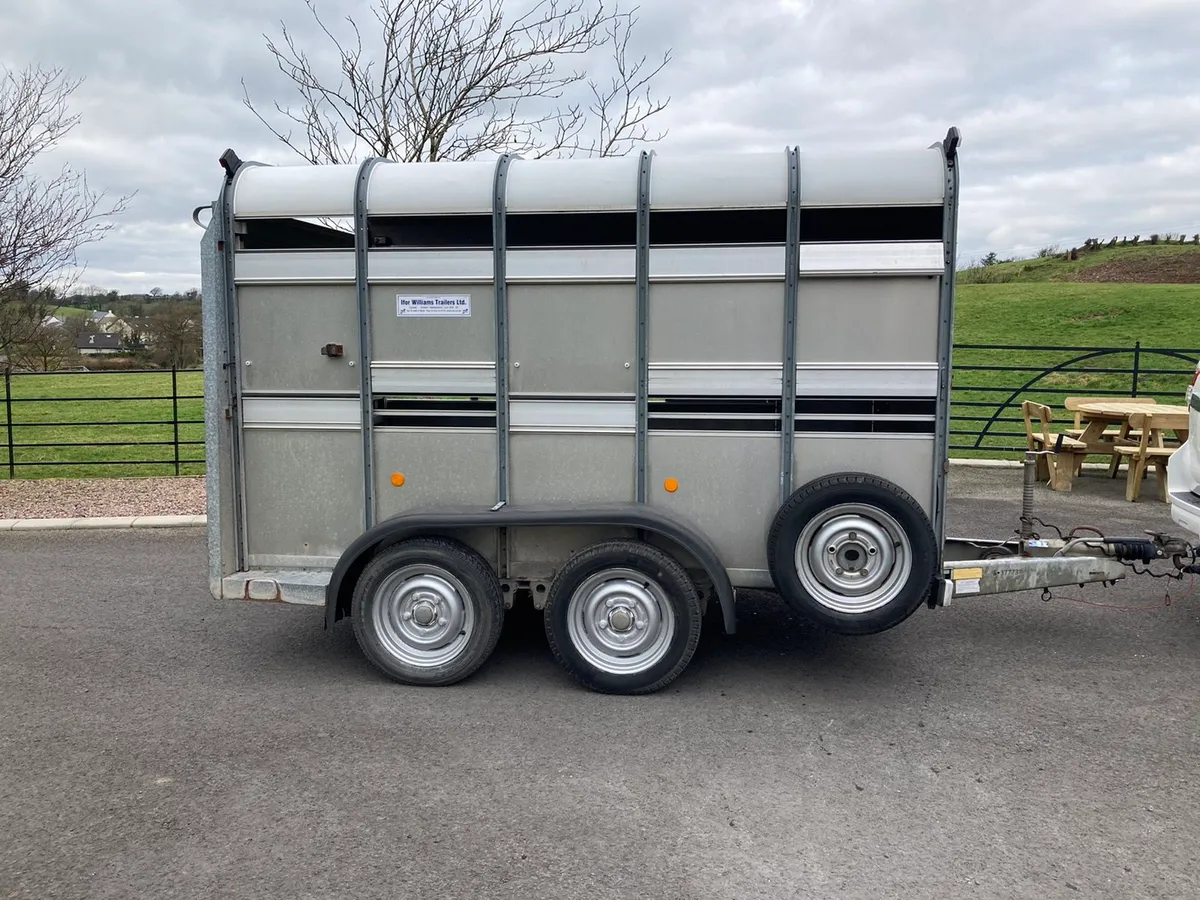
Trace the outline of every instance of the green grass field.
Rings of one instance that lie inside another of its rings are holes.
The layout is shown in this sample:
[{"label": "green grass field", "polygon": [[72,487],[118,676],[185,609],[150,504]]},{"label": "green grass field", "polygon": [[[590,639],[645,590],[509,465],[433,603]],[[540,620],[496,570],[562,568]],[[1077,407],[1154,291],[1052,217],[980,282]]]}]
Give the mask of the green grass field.
[{"label": "green grass field", "polygon": [[[959,285],[956,293],[955,344],[1026,345],[1129,348],[1129,352],[1084,361],[1063,372],[1047,375],[1013,398],[1016,405],[1005,410],[990,432],[1008,432],[1001,436],[984,438],[981,447],[1020,446],[1024,439],[1019,402],[1030,398],[1055,408],[1056,417],[1065,415],[1061,405],[1067,396],[1105,395],[1108,391],[1132,394],[1132,376],[1093,370],[1133,368],[1135,342],[1143,344],[1138,367],[1144,370],[1173,370],[1172,374],[1142,374],[1138,382],[1138,393],[1154,396],[1162,403],[1181,403],[1192,373],[1193,362],[1147,351],[1169,348],[1200,351],[1200,322],[1194,314],[1200,307],[1200,285],[1114,284],[1036,282],[1024,283]],[[958,348],[954,355],[952,431],[974,431],[985,423],[962,419],[967,416],[986,418],[1019,387],[1039,374],[1035,371],[977,371],[964,368],[969,365],[1051,367],[1083,355],[1077,352],[967,350]],[[973,436],[952,433],[951,444],[975,443]],[[981,452],[955,451],[953,456],[996,456],[995,450]],[[965,404],[988,403],[991,408]],[[999,455],[1016,458],[1012,452]]]},{"label": "green grass field", "polygon": [[[1046,376],[1013,397],[1017,405],[1006,410],[991,432],[1008,432],[983,439],[980,450],[955,450],[953,456],[1017,456],[995,448],[1024,444],[1019,401],[1030,397],[1060,410],[1065,396],[1111,391],[1127,395],[1132,392],[1131,375],[1096,370],[1133,368],[1135,341],[1142,343],[1141,369],[1171,369],[1170,374],[1142,374],[1138,393],[1154,395],[1162,402],[1180,403],[1194,367],[1190,359],[1169,358],[1149,351],[1158,348],[1200,349],[1200,284],[1099,283],[1071,281],[1085,271],[1117,265],[1143,272],[1147,254],[1172,264],[1200,262],[1200,249],[1192,245],[1101,249],[1075,261],[1057,257],[986,267],[999,275],[996,283],[972,283],[970,276],[959,280],[955,321],[955,345],[982,344],[1129,348],[1127,352],[1082,362],[1070,370]],[[173,426],[136,423],[172,421],[170,372],[165,373],[13,375],[13,439],[16,444],[107,443],[114,446],[18,447],[14,456],[17,463],[57,462],[53,465],[18,465],[17,478],[174,474],[174,447],[147,443],[173,440]],[[977,431],[997,407],[1040,369],[1066,362],[1080,353],[1010,350],[988,351],[959,349],[955,353],[953,431]],[[180,441],[203,441],[202,376],[185,372],[179,380],[179,419],[195,423],[179,425]],[[0,406],[0,478],[8,478],[7,421]],[[966,366],[1029,366],[1029,371],[979,371]],[[181,458],[200,459],[203,446],[182,446]],[[202,462],[182,465],[182,474],[202,474]],[[952,434],[952,444],[974,444],[974,437]],[[88,465],[114,461],[145,463],[138,465]],[[100,425],[68,425],[87,422],[111,423]]]},{"label": "green grass field", "polygon": [[[108,446],[17,446],[13,455],[17,478],[174,475],[174,438],[171,372],[90,374],[12,375],[11,386],[12,438],[14,444],[104,444]],[[187,372],[178,374],[179,441],[204,441],[202,373]],[[6,409],[0,407],[0,478],[9,478],[8,436],[9,426]],[[180,459],[202,459],[204,449],[202,445],[181,446]],[[184,463],[179,474],[195,475],[204,473],[203,463]],[[122,465],[97,465],[97,463],[126,462]],[[27,465],[54,461],[55,465]]]}]

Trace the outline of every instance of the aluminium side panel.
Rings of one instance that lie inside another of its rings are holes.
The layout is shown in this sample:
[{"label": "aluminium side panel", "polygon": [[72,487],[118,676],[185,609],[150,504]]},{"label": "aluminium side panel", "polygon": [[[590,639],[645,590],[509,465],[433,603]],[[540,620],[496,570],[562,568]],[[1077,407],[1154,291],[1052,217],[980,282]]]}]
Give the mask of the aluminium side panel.
[{"label": "aluminium side panel", "polygon": [[[780,448],[784,290],[781,255],[778,276],[735,281],[717,272],[704,280],[655,280],[650,286],[648,486],[647,502],[694,521],[712,541],[735,582],[745,584],[744,572],[766,572],[766,533],[778,506]],[[753,271],[755,267],[738,264],[761,248],[721,248],[734,270]],[[673,249],[651,251],[652,265],[655,255],[673,255]],[[665,489],[669,479],[676,490]]]},{"label": "aluminium side panel", "polygon": [[[492,368],[495,358],[494,289],[491,282],[429,281],[402,282],[372,278],[371,288],[372,341],[375,365],[396,364],[413,367],[420,363],[434,363],[438,367],[453,367],[457,364],[485,363]],[[463,311],[460,315],[435,315],[416,312],[419,302],[457,303]],[[371,264],[375,268],[378,257],[373,254]]]},{"label": "aluminium side panel", "polygon": [[816,478],[840,472],[853,471],[866,472],[894,482],[918,501],[927,515],[931,514],[933,499],[933,469],[931,465],[934,448],[933,435],[882,434],[865,435],[853,433],[803,432],[805,421],[797,419],[796,485],[802,485]]},{"label": "aluminium side panel", "polygon": [[[778,423],[774,431],[754,433],[707,431],[681,432],[659,430],[652,411],[649,439],[648,504],[682,516],[698,525],[715,546],[727,570],[766,570],[766,537],[772,519],[778,508],[778,479],[780,456]],[[676,491],[666,490],[667,479],[673,479]]]},{"label": "aluminium side panel", "polygon": [[[248,395],[265,392],[310,395],[329,393],[358,394],[360,377],[354,363],[359,359],[359,339],[357,323],[357,303],[353,284],[303,284],[271,285],[247,284],[239,287],[238,302],[243,360],[243,392]],[[321,350],[328,343],[341,344],[345,350],[342,357],[322,355]]]},{"label": "aluminium side panel", "polygon": [[863,472],[891,480],[910,492],[933,522],[936,510],[932,476],[934,462],[938,388],[938,284],[935,276],[858,276],[802,279],[799,295],[794,484],[798,487],[818,477],[849,471]]},{"label": "aluminium side panel", "polygon": [[783,326],[782,281],[729,283],[655,283],[650,286],[650,357],[652,369],[664,373],[672,362],[722,369],[728,364],[781,364],[780,336]]},{"label": "aluminium side panel", "polygon": [[[246,280],[239,281],[236,300],[241,360],[238,370],[243,382],[241,414],[247,568],[264,567],[286,560],[290,566],[326,567],[363,530],[364,506],[360,387],[357,364],[360,357],[358,311],[352,261],[347,272],[339,265],[336,276],[314,283],[302,281],[305,258],[313,254],[299,250],[277,255],[269,269],[239,266]],[[256,251],[238,251],[234,266],[256,256]],[[321,352],[326,344],[342,344],[342,356]]]},{"label": "aluminium side panel", "polygon": [[355,397],[342,401],[341,413],[324,408],[303,410],[281,425],[272,421],[269,411],[257,411],[248,402],[244,446],[246,461],[247,518],[250,567],[271,557],[291,557],[297,566],[319,566],[338,556],[363,530],[361,430],[358,426],[359,404]]},{"label": "aluminium side panel", "polygon": [[566,396],[575,395],[623,395],[633,401],[636,393],[636,290],[632,280],[627,284],[596,284],[582,283],[532,284],[510,283],[508,288],[509,318],[510,391],[514,399],[521,394]]},{"label": "aluminium side panel", "polygon": [[376,494],[379,516],[383,520],[415,508],[442,505],[489,506],[496,501],[496,437],[494,427],[463,429],[431,427],[413,428],[375,426]]}]

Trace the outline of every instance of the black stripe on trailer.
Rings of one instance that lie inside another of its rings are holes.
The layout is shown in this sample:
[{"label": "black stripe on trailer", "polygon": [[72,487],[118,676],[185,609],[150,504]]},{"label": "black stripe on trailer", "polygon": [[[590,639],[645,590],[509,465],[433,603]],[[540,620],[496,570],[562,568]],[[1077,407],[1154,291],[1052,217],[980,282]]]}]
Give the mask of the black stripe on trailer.
[{"label": "black stripe on trailer", "polygon": [[[833,397],[799,396],[796,401],[796,433],[899,434],[934,434],[936,421],[936,399],[928,397]],[[781,400],[777,397],[717,397],[672,396],[651,398],[649,406],[649,431],[659,433],[677,431],[781,433],[782,429]]]},{"label": "black stripe on trailer", "polygon": [[[941,241],[943,233],[943,212],[940,206],[848,207],[804,207],[800,209],[799,243],[926,242]],[[651,246],[663,246],[762,244],[785,244],[787,237],[787,208],[651,211]]]},{"label": "black stripe on trailer", "polygon": [[[940,242],[945,234],[942,206],[881,206],[877,207],[803,207],[798,230],[800,243]],[[787,239],[787,208],[650,211],[651,247],[680,246],[785,244]],[[505,216],[508,248],[593,247],[635,247],[637,242],[637,213],[633,211],[593,211],[587,212],[509,213]],[[374,216],[369,221],[369,246],[373,249],[493,249],[493,217],[489,214]],[[238,222],[243,230],[239,241],[241,250],[289,250],[354,249],[354,234],[291,219],[248,219]]]}]

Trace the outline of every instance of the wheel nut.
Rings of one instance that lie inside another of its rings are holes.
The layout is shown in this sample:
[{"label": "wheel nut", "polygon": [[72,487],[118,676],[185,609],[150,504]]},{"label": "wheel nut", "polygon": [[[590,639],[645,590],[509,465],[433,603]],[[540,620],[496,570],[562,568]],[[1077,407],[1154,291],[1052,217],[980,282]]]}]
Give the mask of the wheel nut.
[{"label": "wheel nut", "polygon": [[867,550],[870,555],[874,555],[877,553],[877,549],[875,547],[871,547]]},{"label": "wheel nut", "polygon": [[834,572],[838,575],[843,575],[845,570],[841,567],[837,567]]},{"label": "wheel nut", "polygon": [[835,546],[830,546],[828,549],[828,553],[833,554],[835,554],[837,549]]}]

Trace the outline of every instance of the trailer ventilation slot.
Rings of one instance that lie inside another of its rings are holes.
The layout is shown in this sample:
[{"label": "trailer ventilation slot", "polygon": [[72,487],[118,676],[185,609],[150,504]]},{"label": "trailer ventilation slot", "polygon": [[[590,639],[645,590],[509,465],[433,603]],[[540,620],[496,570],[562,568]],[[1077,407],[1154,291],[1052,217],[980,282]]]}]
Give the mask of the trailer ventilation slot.
[{"label": "trailer ventilation slot", "polygon": [[294,218],[273,218],[269,219],[248,219],[238,221],[238,249],[246,251],[309,250],[349,250],[354,248],[354,237],[350,220],[346,219],[346,231]]},{"label": "trailer ventilation slot", "polygon": [[465,428],[492,429],[496,427],[496,398],[457,397],[437,398],[408,396],[378,395],[372,399],[373,421],[377,427],[395,427],[433,429],[446,428],[460,429]]},{"label": "trailer ventilation slot", "polygon": [[[892,207],[846,208],[822,207],[804,208],[800,220],[800,243],[914,242],[934,242],[943,240],[944,212],[942,206],[896,206]],[[693,245],[784,244],[786,239],[787,210],[781,209],[690,210],[652,211],[650,217],[650,242],[652,246]]]},{"label": "trailer ventilation slot", "polygon": [[369,245],[374,248],[437,248],[442,249],[491,248],[493,243],[493,229],[492,214],[471,215],[413,215],[373,218],[368,221]]},{"label": "trailer ventilation slot", "polygon": [[796,414],[801,415],[818,415],[823,414],[868,416],[881,415],[936,416],[936,398],[879,398],[845,397],[827,398],[799,397],[796,402]]},{"label": "trailer ventilation slot", "polygon": [[724,431],[777,433],[781,431],[781,398],[697,397],[685,396],[650,398],[648,404],[648,428],[652,431]]}]

